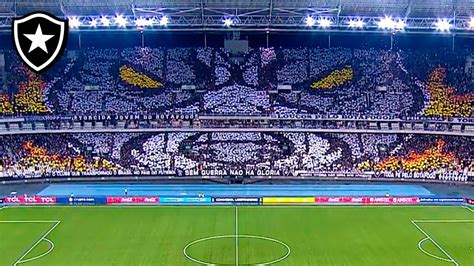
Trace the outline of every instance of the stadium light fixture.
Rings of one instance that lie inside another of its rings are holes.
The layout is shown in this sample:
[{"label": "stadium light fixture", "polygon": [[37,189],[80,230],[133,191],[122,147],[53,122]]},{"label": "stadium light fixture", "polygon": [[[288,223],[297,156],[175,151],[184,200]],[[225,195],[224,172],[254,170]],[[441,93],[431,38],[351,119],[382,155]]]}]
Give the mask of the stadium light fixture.
[{"label": "stadium light fixture", "polygon": [[164,16],[160,18],[159,25],[162,26],[166,26],[169,22],[169,18],[166,16]]},{"label": "stadium light fixture", "polygon": [[230,18],[226,18],[223,20],[224,26],[229,27],[233,25],[233,20]]},{"label": "stadium light fixture", "polygon": [[445,32],[449,32],[452,27],[453,26],[448,19],[438,19],[438,21],[434,23],[435,26],[438,31]]},{"label": "stadium light fixture", "polygon": [[361,19],[357,19],[359,20],[350,20],[349,23],[349,27],[354,28],[363,28],[365,24]]},{"label": "stadium light fixture", "polygon": [[110,26],[110,22],[111,23],[109,19],[105,16],[104,16],[100,18],[100,21],[103,26]]},{"label": "stadium light fixture", "polygon": [[95,19],[91,19],[90,23],[89,21],[89,26],[93,27],[97,27],[98,21]]},{"label": "stadium light fixture", "polygon": [[156,21],[155,17],[150,17],[150,18],[146,20],[146,26],[152,26],[156,23],[158,22]]},{"label": "stadium light fixture", "polygon": [[315,19],[313,17],[309,16],[308,15],[305,19],[305,22],[306,26],[311,27],[313,27],[316,23]]},{"label": "stadium light fixture", "polygon": [[141,27],[146,26],[147,22],[148,21],[144,18],[140,17],[141,18],[137,18],[135,21],[136,26]]},{"label": "stadium light fixture", "polygon": [[154,18],[149,18],[149,19],[142,17],[139,18],[135,20],[135,24],[137,27],[152,26],[154,22]]},{"label": "stadium light fixture", "polygon": [[321,18],[320,20],[319,18],[318,25],[323,28],[327,28],[331,26],[332,22],[327,18]]},{"label": "stadium light fixture", "polygon": [[474,17],[471,17],[469,23],[469,29],[474,30]]},{"label": "stadium light fixture", "polygon": [[383,18],[377,23],[379,28],[383,29],[398,30],[403,30],[407,25],[405,21],[401,19],[399,19],[396,21],[391,18],[393,17],[386,16]]},{"label": "stadium light fixture", "polygon": [[395,24],[394,26],[396,27],[393,29],[402,30],[407,26],[407,25],[405,21],[401,19],[398,19],[398,20]]},{"label": "stadium light fixture", "polygon": [[117,15],[115,18],[115,23],[120,27],[126,27],[127,23],[127,19],[125,18],[121,15]]},{"label": "stadium light fixture", "polygon": [[393,28],[395,23],[391,17],[387,17],[387,16],[383,18],[377,23],[379,28],[384,29],[391,29]]},{"label": "stadium light fixture", "polygon": [[81,25],[81,21],[76,17],[72,17],[67,20],[69,20],[69,24],[71,28],[79,28]]}]

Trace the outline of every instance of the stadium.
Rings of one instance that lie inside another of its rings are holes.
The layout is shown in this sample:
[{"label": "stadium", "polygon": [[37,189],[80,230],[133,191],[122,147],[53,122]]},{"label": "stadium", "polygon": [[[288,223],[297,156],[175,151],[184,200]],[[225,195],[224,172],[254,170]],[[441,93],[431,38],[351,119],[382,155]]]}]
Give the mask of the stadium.
[{"label": "stadium", "polygon": [[474,266],[474,2],[470,0],[193,0],[1,0],[0,5],[0,265],[333,265],[378,266],[383,265]]}]

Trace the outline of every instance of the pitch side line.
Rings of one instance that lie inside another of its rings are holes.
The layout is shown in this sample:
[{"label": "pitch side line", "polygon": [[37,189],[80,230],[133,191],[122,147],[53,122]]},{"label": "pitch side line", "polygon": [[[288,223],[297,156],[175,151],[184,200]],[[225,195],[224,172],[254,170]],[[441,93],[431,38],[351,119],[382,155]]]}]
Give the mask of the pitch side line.
[{"label": "pitch side line", "polygon": [[411,222],[418,230],[424,234],[426,238],[430,240],[439,250],[443,252],[444,256],[445,254],[455,266],[459,266],[459,263],[452,258],[438,243],[427,233],[414,221],[411,221]]},{"label": "pitch side line", "polygon": [[[13,266],[16,266],[20,264],[26,262],[21,260],[26,257],[31,251],[43,241],[44,241],[49,234],[62,222],[60,221],[55,221],[55,224],[45,233],[24,253],[22,255],[19,259],[14,262]],[[26,221],[29,222],[33,222],[31,221]],[[44,222],[46,221],[42,221],[40,222]],[[29,261],[28,259],[27,261]]]},{"label": "pitch side line", "polygon": [[239,256],[238,245],[238,212],[238,208],[239,207],[235,206],[235,265],[237,266],[239,265],[239,261],[238,256]]}]

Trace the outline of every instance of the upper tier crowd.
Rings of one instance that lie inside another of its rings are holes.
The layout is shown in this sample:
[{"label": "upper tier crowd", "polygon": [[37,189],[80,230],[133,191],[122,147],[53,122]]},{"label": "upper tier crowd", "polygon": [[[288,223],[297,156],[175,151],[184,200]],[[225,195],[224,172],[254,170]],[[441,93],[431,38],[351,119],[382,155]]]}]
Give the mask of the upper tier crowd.
[{"label": "upper tier crowd", "polygon": [[317,176],[322,173],[342,172],[355,174],[370,173],[376,176],[392,176],[396,173],[410,174],[409,178],[447,178],[452,181],[466,181],[474,177],[474,147],[469,137],[447,136],[440,136],[364,134],[268,133],[249,132],[243,133],[211,132],[213,133],[160,133],[106,134],[92,133],[82,134],[14,135],[0,137],[0,178],[18,178],[83,175],[88,176],[126,174],[137,176],[144,175],[204,175],[199,171],[240,170],[246,173],[269,173],[273,175],[294,176]]},{"label": "upper tier crowd", "polygon": [[[455,52],[442,50],[392,51],[378,49],[318,48],[279,49],[273,48],[250,49],[245,55],[233,56],[223,49],[207,48],[154,48],[90,49],[68,51],[54,67],[43,75],[36,75],[21,64],[14,53],[6,51],[7,70],[9,78],[6,91],[0,91],[0,116],[21,115],[49,115],[140,114],[169,111],[178,108],[183,111],[196,109],[203,114],[259,115],[273,113],[294,113],[368,115],[380,115],[442,117],[473,117],[473,78],[465,72],[465,63],[471,52],[464,50]],[[292,90],[278,90],[286,86]]]}]

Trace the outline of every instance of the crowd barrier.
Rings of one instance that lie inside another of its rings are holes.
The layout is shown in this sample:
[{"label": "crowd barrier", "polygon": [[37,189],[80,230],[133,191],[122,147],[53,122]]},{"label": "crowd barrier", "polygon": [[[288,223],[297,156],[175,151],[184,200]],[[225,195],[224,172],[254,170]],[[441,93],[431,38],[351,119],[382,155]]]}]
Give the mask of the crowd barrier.
[{"label": "crowd barrier", "polygon": [[301,205],[460,205],[467,204],[474,205],[474,200],[469,198],[449,197],[152,197],[127,196],[111,197],[76,197],[32,196],[23,195],[25,196],[11,196],[0,199],[0,203],[7,205],[284,205],[288,204]]}]

